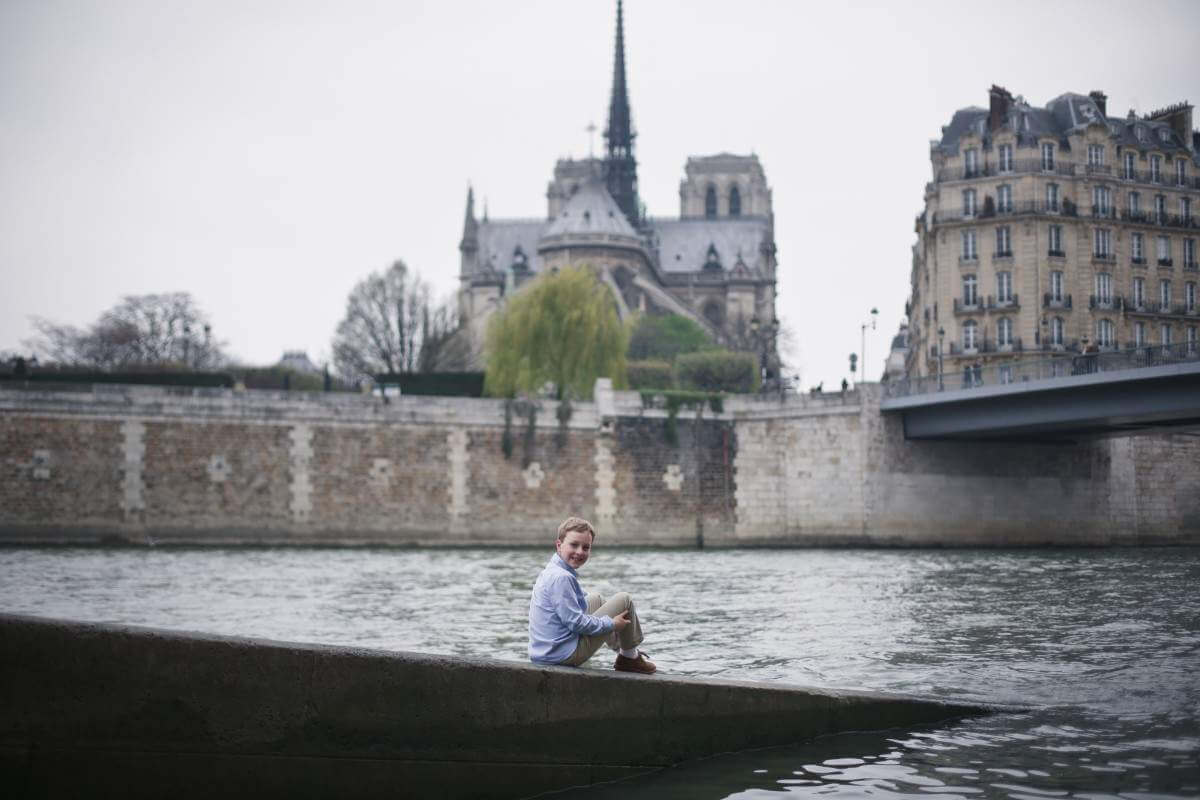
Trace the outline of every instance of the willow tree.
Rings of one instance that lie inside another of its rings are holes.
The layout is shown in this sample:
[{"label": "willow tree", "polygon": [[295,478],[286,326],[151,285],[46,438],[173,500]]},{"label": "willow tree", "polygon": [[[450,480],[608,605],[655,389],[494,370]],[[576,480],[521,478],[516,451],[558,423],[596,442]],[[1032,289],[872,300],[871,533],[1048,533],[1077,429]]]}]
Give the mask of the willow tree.
[{"label": "willow tree", "polygon": [[536,394],[547,384],[553,384],[558,399],[589,398],[597,377],[611,377],[615,386],[624,387],[628,331],[620,322],[611,293],[587,267],[569,267],[553,273],[542,274],[510,299],[503,311],[496,314],[489,326],[486,343],[486,391],[493,396],[510,397],[518,393]]}]

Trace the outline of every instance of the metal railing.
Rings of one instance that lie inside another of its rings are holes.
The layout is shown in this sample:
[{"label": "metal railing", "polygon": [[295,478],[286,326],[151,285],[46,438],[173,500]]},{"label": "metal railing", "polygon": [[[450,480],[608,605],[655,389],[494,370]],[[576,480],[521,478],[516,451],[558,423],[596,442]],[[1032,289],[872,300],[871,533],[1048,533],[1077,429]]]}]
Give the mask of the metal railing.
[{"label": "metal railing", "polygon": [[942,168],[938,173],[935,180],[941,182],[1026,174],[1044,174],[1050,176],[1103,175],[1115,180],[1128,181],[1157,186],[1168,186],[1200,190],[1200,175],[1189,175],[1180,180],[1178,175],[1160,169],[1156,175],[1149,169],[1126,169],[1124,163],[1116,166],[1107,164],[1099,165],[1078,164],[1056,160],[1048,165],[1039,158],[1013,160],[1004,170],[996,163],[977,164],[973,169],[963,165]]},{"label": "metal railing", "polygon": [[1156,345],[1120,350],[1114,347],[1106,351],[1069,354],[1044,359],[973,365],[959,372],[898,379],[884,383],[884,398],[908,397],[971,388],[1033,382],[1069,376],[1133,370],[1179,363],[1200,361],[1200,346],[1195,342],[1182,342],[1169,345]]}]

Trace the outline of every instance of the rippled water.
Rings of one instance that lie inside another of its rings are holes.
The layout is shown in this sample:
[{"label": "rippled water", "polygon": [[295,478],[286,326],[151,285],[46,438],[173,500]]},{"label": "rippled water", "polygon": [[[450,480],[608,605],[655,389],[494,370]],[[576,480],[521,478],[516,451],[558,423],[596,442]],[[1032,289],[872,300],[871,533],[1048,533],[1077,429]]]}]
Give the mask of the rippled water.
[{"label": "rippled water", "polygon": [[[778,794],[848,797],[1200,797],[1200,549],[1035,551],[605,551],[602,541],[581,576],[588,590],[632,592],[637,599],[652,657],[673,674],[783,681],[818,686],[884,690],[1036,707],[1031,713],[995,715],[938,728],[828,737],[813,743],[709,759],[618,784],[569,793],[582,798],[755,798]],[[0,549],[0,607],[3,611],[281,639],[524,660],[528,592],[550,550],[196,550]]]}]

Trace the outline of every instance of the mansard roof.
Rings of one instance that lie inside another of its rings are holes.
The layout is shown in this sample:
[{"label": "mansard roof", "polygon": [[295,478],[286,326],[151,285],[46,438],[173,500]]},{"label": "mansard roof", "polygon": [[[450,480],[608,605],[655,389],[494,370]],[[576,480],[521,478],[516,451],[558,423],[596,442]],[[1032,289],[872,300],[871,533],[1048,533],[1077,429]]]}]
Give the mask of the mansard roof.
[{"label": "mansard roof", "polygon": [[[1044,137],[1055,137],[1065,144],[1069,135],[1082,132],[1090,125],[1101,124],[1107,128],[1109,136],[1118,144],[1142,150],[1185,151],[1186,155],[1195,156],[1166,121],[1132,116],[1125,118],[1108,116],[1102,113],[1096,99],[1089,95],[1068,92],[1051,99],[1044,108],[1032,106],[1019,97],[1012,99],[1004,110],[1000,127],[989,131],[989,109],[973,106],[960,109],[954,113],[949,124],[943,127],[941,139],[933,141],[933,147],[947,154],[958,153],[962,139],[972,133],[986,140],[1000,131],[1010,131],[1017,135],[1019,143],[1029,145]],[[1138,128],[1144,131],[1142,139],[1138,138]]]}]

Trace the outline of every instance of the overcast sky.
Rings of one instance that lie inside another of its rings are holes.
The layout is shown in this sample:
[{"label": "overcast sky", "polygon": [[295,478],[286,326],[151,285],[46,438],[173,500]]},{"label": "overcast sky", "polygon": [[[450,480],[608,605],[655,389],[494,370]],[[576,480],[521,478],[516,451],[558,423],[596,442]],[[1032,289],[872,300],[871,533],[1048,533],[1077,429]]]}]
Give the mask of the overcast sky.
[{"label": "overcast sky", "polygon": [[[545,215],[545,191],[556,157],[588,155],[588,122],[604,125],[611,77],[615,3],[610,0],[520,0],[516,2],[310,2],[306,0],[0,0],[0,350],[19,350],[32,333],[30,315],[83,326],[127,294],[186,290],[194,295],[235,358],[266,364],[295,348],[323,360],[353,283],[401,258],[446,296],[456,289],[459,240],[468,181],[494,217]],[[907,297],[913,228],[929,173],[929,144],[958,107],[987,104],[987,88],[995,82],[1039,105],[1066,91],[1106,90],[1111,115],[1200,99],[1200,2],[818,3],[748,0],[631,0],[625,4],[628,70],[642,199],[652,215],[678,215],[678,184],[688,155],[757,152],[773,190],[779,258],[779,314],[797,334],[791,360],[806,385],[839,383],[872,306],[881,312],[866,347],[869,379],[877,379]]]}]

